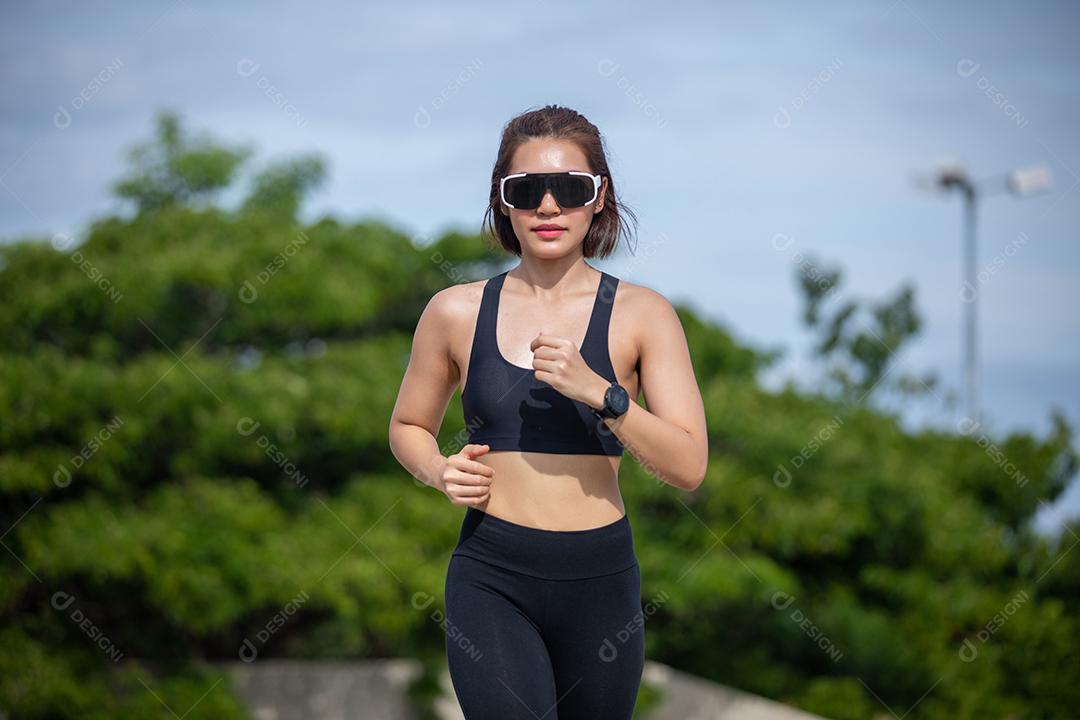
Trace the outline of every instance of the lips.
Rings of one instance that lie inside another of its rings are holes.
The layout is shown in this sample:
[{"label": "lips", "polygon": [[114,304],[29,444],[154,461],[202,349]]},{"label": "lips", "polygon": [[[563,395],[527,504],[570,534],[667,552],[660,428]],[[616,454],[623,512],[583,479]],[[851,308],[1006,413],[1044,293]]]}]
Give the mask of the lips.
[{"label": "lips", "polygon": [[549,226],[539,226],[534,229],[534,234],[543,239],[559,239],[566,230],[560,227],[547,225]]}]

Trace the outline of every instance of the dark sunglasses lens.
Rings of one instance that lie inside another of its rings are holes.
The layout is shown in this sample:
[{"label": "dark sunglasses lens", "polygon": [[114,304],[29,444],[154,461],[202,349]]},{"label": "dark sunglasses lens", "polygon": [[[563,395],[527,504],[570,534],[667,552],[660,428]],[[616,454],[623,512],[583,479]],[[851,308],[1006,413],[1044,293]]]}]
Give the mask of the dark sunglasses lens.
[{"label": "dark sunglasses lens", "polygon": [[591,180],[582,176],[568,175],[562,175],[554,178],[552,184],[553,193],[558,204],[565,208],[574,208],[583,206],[591,199],[593,192],[593,184]]},{"label": "dark sunglasses lens", "polygon": [[[557,203],[563,208],[574,208],[584,206],[593,196],[593,183],[591,179],[581,176],[560,174],[551,176],[550,183],[552,192]],[[512,178],[506,181],[504,188],[506,200],[517,209],[536,209],[541,204],[545,191],[544,176],[527,175],[523,177]]]},{"label": "dark sunglasses lens", "polygon": [[539,207],[543,196],[544,188],[543,179],[532,176],[525,176],[510,179],[505,182],[504,191],[507,202],[517,209],[534,209]]}]

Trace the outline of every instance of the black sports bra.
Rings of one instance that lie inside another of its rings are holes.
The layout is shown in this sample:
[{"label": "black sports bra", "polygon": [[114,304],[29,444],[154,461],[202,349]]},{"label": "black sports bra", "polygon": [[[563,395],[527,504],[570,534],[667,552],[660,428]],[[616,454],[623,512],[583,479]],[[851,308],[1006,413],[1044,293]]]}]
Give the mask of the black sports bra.
[{"label": "black sports bra", "polygon": [[[514,450],[566,454],[623,455],[623,445],[602,419],[596,417],[588,405],[566,397],[547,383],[534,378],[534,369],[515,365],[504,358],[497,347],[496,332],[500,293],[507,271],[490,278],[485,285],[476,324],[462,399],[463,413],[470,443],[487,444],[490,450]],[[616,379],[608,349],[608,330],[618,279],[601,271],[601,280],[597,290],[585,338],[579,350],[587,365],[600,375],[613,383]]]}]

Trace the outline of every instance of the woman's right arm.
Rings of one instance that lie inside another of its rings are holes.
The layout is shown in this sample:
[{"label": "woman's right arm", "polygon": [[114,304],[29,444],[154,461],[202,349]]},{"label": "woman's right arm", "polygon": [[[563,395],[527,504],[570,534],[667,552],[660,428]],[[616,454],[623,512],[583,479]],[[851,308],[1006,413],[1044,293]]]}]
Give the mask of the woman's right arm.
[{"label": "woman's right arm", "polygon": [[[472,459],[477,453],[477,445],[467,445],[451,457],[443,457],[436,439],[447,407],[459,380],[459,371],[452,357],[450,342],[461,322],[462,308],[467,305],[460,285],[438,291],[428,303],[419,320],[414,334],[409,363],[402,381],[389,424],[389,445],[396,459],[414,478],[445,493],[455,504],[476,504],[486,499],[486,485],[490,484],[492,469]],[[477,486],[461,489],[460,483]]]}]

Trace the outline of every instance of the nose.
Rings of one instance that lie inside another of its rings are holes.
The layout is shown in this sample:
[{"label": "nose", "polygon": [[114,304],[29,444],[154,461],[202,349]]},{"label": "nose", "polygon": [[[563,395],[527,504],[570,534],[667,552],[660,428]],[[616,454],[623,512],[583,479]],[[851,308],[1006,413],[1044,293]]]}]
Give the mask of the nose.
[{"label": "nose", "polygon": [[550,189],[545,189],[544,195],[538,208],[538,213],[546,215],[556,214],[561,210],[554,198],[553,194]]}]

